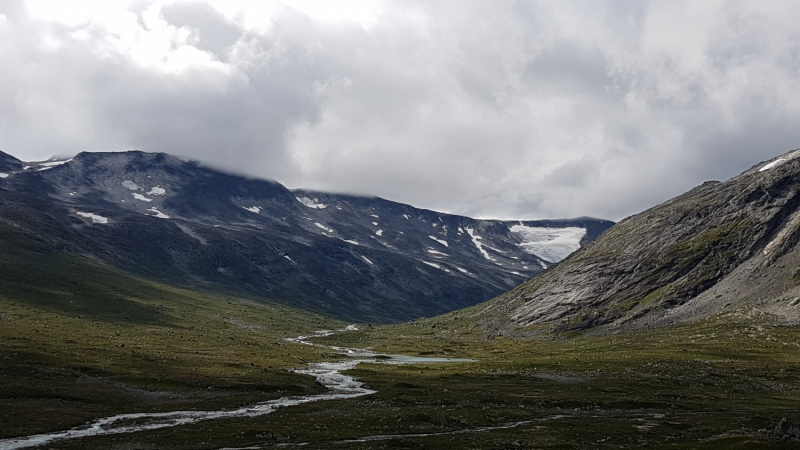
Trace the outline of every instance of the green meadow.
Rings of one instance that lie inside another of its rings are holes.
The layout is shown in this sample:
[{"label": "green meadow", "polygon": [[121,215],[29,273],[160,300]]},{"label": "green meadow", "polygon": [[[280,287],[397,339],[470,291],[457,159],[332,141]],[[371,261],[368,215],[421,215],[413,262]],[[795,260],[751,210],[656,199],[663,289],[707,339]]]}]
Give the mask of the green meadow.
[{"label": "green meadow", "polygon": [[[150,449],[278,448],[452,449],[545,448],[793,448],[797,445],[772,432],[782,418],[800,423],[800,334],[796,328],[772,325],[768,316],[732,314],[678,327],[602,336],[529,330],[529,338],[517,339],[491,335],[460,312],[399,325],[369,326],[315,340],[323,344],[367,348],[388,354],[472,358],[477,362],[395,365],[365,362],[350,372],[378,393],[348,400],[312,402],[249,419],[220,419],[164,429],[53,442],[46,449]],[[289,343],[282,339],[321,329],[339,329],[346,324],[260,299],[184,290],[141,279],[84,258],[4,245],[0,263],[1,276],[0,311],[0,439],[75,428],[91,420],[120,413],[233,408],[279,397],[324,392],[312,377],[291,373],[309,362],[338,360],[344,357],[325,348]]]}]

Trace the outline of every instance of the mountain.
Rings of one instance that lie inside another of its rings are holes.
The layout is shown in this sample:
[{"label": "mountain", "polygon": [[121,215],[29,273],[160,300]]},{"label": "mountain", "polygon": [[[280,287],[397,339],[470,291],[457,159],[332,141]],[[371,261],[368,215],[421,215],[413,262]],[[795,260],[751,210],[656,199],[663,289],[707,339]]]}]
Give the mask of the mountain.
[{"label": "mountain", "polygon": [[800,301],[800,191],[800,149],[757,165],[726,182],[709,181],[678,197],[617,223],[594,242],[571,255],[560,264],[503,295],[473,310],[486,327],[509,330],[530,327],[550,327],[563,330],[594,329],[599,332],[667,326],[732,312],[766,314],[781,322],[797,323],[800,318],[797,306]]},{"label": "mountain", "polygon": [[[394,322],[439,314],[487,300],[537,274],[603,233],[613,222],[590,218],[532,221],[479,220],[421,209],[383,199],[288,189],[277,182],[245,178],[213,170],[191,161],[169,155],[133,151],[112,153],[80,153],[72,159],[25,163],[0,152],[0,231],[9,245],[24,246],[27,241],[43,243],[54,253],[67,253],[97,260],[141,277],[184,287],[226,292],[273,300],[347,320]],[[15,284],[11,278],[1,282]]]}]

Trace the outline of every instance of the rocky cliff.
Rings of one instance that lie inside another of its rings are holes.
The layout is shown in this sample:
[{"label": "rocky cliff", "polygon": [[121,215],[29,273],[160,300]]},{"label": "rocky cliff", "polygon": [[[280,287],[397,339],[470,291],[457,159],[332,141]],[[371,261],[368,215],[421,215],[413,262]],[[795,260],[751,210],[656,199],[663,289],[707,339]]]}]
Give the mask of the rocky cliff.
[{"label": "rocky cliff", "polygon": [[755,166],[726,182],[707,182],[678,197],[617,223],[598,239],[551,269],[488,303],[479,311],[484,324],[496,328],[548,326],[560,329],[594,329],[601,331],[671,325],[731,311],[748,311],[758,314],[771,314],[790,322],[797,320],[800,300],[800,249],[797,245],[800,227],[800,149]]}]

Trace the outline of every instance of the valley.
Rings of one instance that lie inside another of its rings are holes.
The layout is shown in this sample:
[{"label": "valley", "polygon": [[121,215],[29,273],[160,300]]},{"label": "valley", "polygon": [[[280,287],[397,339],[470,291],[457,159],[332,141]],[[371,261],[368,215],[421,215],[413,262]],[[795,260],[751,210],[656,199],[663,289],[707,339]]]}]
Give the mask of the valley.
[{"label": "valley", "polygon": [[[158,429],[50,442],[46,448],[82,449],[129,448],[199,449],[234,448],[502,448],[753,448],[794,448],[795,443],[774,430],[783,418],[798,422],[800,335],[794,328],[771,323],[763,317],[731,314],[687,326],[606,336],[549,333],[537,339],[490,338],[468,326],[468,320],[423,319],[406,324],[351,330],[306,340],[320,344],[423,357],[470,358],[475,362],[390,364],[363,362],[343,374],[355,378],[374,394],[281,407],[268,415],[216,419]],[[221,310],[231,320],[215,327],[207,321],[202,328],[234,339],[200,339],[180,346],[160,343],[159,337],[179,333],[191,340],[188,329],[149,326],[138,333],[117,323],[92,323],[93,332],[76,332],[77,344],[62,345],[47,335],[66,326],[65,319],[41,310],[14,310],[13,335],[20,336],[26,322],[32,340],[9,347],[10,335],[3,335],[3,430],[12,430],[5,437],[68,429],[110,414],[165,411],[230,411],[287,396],[325,395],[326,388],[304,372],[308,362],[350,359],[338,351],[285,341],[280,335],[333,323],[281,313],[291,327],[243,333],[228,324],[258,320],[265,307],[251,308],[235,302]],[[105,345],[121,338],[129,344]]]},{"label": "valley", "polygon": [[519,1],[148,0],[106,1],[0,0],[0,450],[800,450],[800,126],[800,1]]},{"label": "valley", "polygon": [[[353,312],[331,314],[303,303],[294,305],[281,295],[202,283],[172,283],[171,266],[157,266],[166,276],[131,269],[129,258],[110,258],[86,238],[129,229],[126,221],[143,220],[120,209],[110,223],[76,222],[60,227],[60,202],[38,209],[25,205],[38,181],[5,190],[0,243],[0,448],[12,448],[13,439],[74,429],[86,436],[46,442],[47,449],[103,449],[418,448],[422,449],[573,448],[795,448],[800,431],[800,331],[797,326],[798,266],[797,174],[800,164],[792,152],[772,162],[761,163],[725,183],[710,183],[623,221],[568,256],[564,255],[581,232],[567,226],[548,232],[550,245],[542,257],[565,256],[561,262],[489,301],[399,323],[342,321]],[[480,262],[499,243],[477,238],[471,228],[461,234],[472,258]],[[144,217],[148,221],[194,227],[194,233],[208,233],[195,221]],[[388,364],[385,355],[406,355],[405,364]],[[494,224],[495,229],[529,225]]]}]

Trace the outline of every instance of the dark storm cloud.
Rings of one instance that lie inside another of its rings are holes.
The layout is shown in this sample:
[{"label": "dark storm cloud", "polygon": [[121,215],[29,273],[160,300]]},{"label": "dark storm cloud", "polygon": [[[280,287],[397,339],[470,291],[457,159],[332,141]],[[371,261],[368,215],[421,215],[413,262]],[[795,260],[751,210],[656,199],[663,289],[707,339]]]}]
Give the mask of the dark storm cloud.
[{"label": "dark storm cloud", "polygon": [[132,3],[80,2],[84,9],[46,0],[0,1],[0,148],[28,160],[81,151],[140,149],[191,156],[226,169],[279,180],[292,186],[378,195],[424,207],[479,216],[525,218],[588,215],[617,219],[644,209],[710,179],[726,179],[756,163],[799,146],[800,36],[791,19],[800,13],[795,2],[538,2],[490,1],[314,2],[299,0],[252,2],[137,1]]}]

